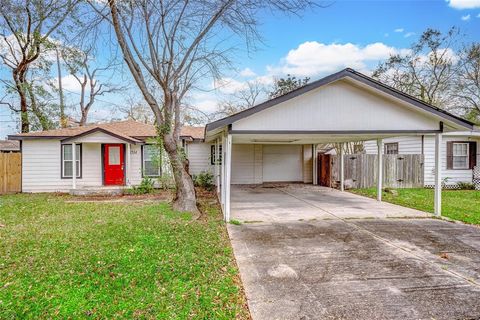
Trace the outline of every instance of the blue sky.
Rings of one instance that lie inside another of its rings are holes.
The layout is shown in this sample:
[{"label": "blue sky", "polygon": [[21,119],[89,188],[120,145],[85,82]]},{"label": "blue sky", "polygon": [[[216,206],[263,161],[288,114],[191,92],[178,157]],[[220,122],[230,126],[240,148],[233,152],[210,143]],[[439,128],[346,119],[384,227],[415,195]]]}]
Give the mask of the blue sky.
[{"label": "blue sky", "polygon": [[[247,81],[258,80],[268,85],[274,76],[281,76],[289,73],[299,76],[307,76],[316,79],[346,67],[353,67],[360,71],[368,73],[392,52],[398,52],[409,47],[426,28],[431,27],[446,31],[453,26],[457,26],[465,36],[464,41],[480,41],[480,0],[439,0],[437,1],[339,1],[325,2],[329,6],[304,13],[301,17],[267,13],[262,15],[260,30],[264,41],[255,52],[236,51],[234,58],[236,62],[237,71],[227,71],[220,87],[216,90],[201,92],[193,92],[190,96],[191,103],[208,112],[216,108],[217,101],[242,88]],[[115,105],[125,103],[125,95],[116,94],[102,97],[94,107],[91,121],[108,120],[115,112]],[[0,112],[0,138],[17,131],[15,119],[3,108]],[[69,98],[72,106],[75,102],[76,94],[71,94]],[[207,89],[215,87],[209,82],[204,85]],[[125,77],[115,76],[120,81],[125,81]],[[104,51],[103,58],[110,54]],[[128,92],[134,96],[134,89]]]}]

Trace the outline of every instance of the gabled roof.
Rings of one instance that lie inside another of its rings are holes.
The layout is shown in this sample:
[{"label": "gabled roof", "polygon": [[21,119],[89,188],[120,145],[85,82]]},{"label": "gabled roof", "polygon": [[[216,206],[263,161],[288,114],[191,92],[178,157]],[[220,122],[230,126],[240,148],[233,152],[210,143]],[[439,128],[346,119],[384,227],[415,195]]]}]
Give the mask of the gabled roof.
[{"label": "gabled roof", "polygon": [[296,97],[315,89],[324,86],[341,79],[348,78],[358,81],[368,86],[399,99],[425,111],[429,112],[446,120],[450,121],[472,131],[474,125],[473,123],[452,114],[437,107],[428,104],[414,97],[382,83],[350,68],[347,68],[338,72],[318,80],[278,97],[264,102],[253,107],[216,121],[207,124],[206,128],[206,132],[229,125],[237,121]]},{"label": "gabled roof", "polygon": [[[78,127],[74,127],[35,132],[23,133],[9,136],[9,139],[17,140],[32,139],[59,139],[63,141],[67,141],[75,137],[78,137],[90,134],[96,132],[103,132],[132,143],[137,143],[151,137],[155,137],[157,134],[156,127],[151,124],[147,124],[131,120],[94,124]],[[189,138],[197,140],[202,140],[204,137],[204,127],[199,127],[183,126],[180,133],[181,138]]]}]

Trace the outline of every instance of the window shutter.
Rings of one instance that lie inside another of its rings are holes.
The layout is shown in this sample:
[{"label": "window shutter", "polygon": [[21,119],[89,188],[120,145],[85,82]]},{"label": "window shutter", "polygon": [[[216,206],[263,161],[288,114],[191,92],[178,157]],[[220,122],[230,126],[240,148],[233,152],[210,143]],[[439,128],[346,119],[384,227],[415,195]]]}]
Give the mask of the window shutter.
[{"label": "window shutter", "polygon": [[472,169],[476,166],[477,150],[477,143],[475,142],[469,142],[469,158],[470,156],[469,163],[469,168]]},{"label": "window shutter", "polygon": [[447,157],[447,169],[453,169],[453,143],[454,142],[450,141],[448,142],[447,143],[447,153],[446,151]]}]

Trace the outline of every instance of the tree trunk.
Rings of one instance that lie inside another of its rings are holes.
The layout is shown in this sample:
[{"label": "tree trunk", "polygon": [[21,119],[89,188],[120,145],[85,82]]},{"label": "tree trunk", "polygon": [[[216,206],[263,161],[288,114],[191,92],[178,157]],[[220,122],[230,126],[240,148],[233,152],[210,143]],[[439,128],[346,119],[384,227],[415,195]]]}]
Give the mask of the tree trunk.
[{"label": "tree trunk", "polygon": [[187,212],[198,213],[195,190],[192,179],[187,170],[187,162],[185,157],[180,153],[175,139],[172,133],[167,133],[162,135],[164,148],[168,155],[172,167],[176,188],[176,193],[173,204],[173,208],[178,211]]},{"label": "tree trunk", "polygon": [[84,110],[82,110],[81,113],[81,118],[79,124],[79,126],[83,126],[86,125],[87,120],[88,116],[88,111]]}]

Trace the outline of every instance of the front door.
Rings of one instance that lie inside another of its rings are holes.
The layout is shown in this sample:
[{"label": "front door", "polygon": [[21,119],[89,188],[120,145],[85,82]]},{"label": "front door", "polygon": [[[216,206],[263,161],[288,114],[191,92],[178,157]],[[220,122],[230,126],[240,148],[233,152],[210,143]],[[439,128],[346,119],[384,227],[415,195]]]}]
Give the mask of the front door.
[{"label": "front door", "polygon": [[124,144],[104,144],[104,185],[124,185],[125,181],[124,168],[125,168],[124,161]]}]

